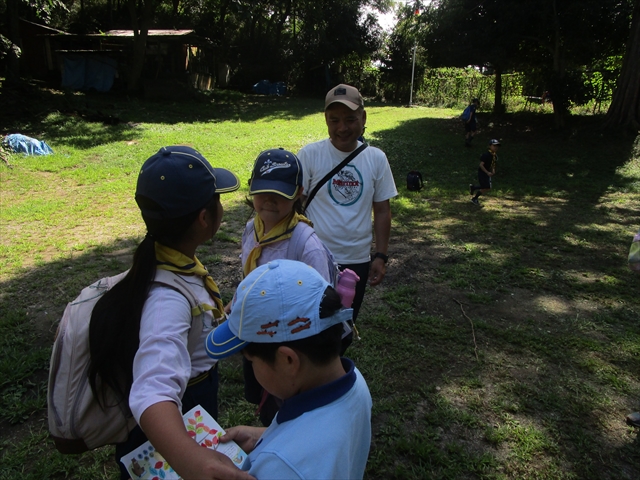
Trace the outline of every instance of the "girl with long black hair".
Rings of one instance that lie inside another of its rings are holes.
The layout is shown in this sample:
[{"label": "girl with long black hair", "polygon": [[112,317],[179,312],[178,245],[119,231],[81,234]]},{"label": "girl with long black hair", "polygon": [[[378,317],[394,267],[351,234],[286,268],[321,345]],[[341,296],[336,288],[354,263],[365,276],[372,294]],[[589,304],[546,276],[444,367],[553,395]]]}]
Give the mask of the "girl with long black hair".
[{"label": "girl with long black hair", "polygon": [[[251,478],[236,468],[229,459],[218,453],[201,447],[187,434],[181,414],[200,404],[215,418],[217,414],[218,375],[216,365],[206,354],[204,343],[207,335],[223,318],[223,306],[217,285],[195,255],[196,248],[214,236],[221,223],[223,212],[219,194],[236,190],[240,186],[237,177],[231,171],[213,167],[198,151],[186,146],[164,147],[143,164],[138,177],[135,197],[147,229],[147,235],[137,248],[128,274],[99,300],[93,311],[90,324],[90,384],[96,397],[105,401],[105,388],[109,388],[126,410],[130,411],[137,423],[126,442],[116,445],[116,461],[149,439],[156,449],[182,478],[212,479],[217,478],[242,479]],[[179,291],[153,281],[158,269],[171,271],[186,282],[201,304],[204,315],[202,325],[193,321],[193,327],[202,331],[192,331],[193,310],[190,303]],[[190,349],[189,337],[196,334],[196,348]],[[124,466],[120,465],[122,478],[130,478]]]}]

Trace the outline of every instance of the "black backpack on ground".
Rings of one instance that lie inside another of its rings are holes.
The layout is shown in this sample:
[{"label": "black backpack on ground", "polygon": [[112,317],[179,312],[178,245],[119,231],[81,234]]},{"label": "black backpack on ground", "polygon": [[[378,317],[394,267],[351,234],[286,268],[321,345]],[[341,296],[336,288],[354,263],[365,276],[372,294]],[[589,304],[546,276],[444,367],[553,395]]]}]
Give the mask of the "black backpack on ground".
[{"label": "black backpack on ground", "polygon": [[410,191],[420,191],[423,187],[423,178],[420,172],[416,171],[410,171],[407,176],[407,189]]}]

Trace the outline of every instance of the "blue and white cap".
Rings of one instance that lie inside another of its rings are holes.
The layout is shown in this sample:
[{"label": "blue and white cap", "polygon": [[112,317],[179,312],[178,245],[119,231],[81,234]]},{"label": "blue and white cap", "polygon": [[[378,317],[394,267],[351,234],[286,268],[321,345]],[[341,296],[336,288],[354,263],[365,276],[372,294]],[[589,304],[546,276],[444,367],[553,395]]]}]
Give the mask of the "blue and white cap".
[{"label": "blue and white cap", "polygon": [[330,317],[320,318],[320,306],[326,289],[330,284],[313,268],[301,262],[282,259],[270,262],[255,269],[239,284],[228,320],[209,334],[206,341],[206,349],[209,356],[218,359],[226,357],[245,348],[248,343],[280,343],[298,340],[316,335],[334,325],[352,319],[353,309],[341,309]]},{"label": "blue and white cap", "polygon": [[276,193],[288,199],[294,199],[298,192],[303,180],[302,168],[298,157],[290,151],[280,148],[262,151],[258,156],[253,168],[250,184],[250,194],[269,193]]}]

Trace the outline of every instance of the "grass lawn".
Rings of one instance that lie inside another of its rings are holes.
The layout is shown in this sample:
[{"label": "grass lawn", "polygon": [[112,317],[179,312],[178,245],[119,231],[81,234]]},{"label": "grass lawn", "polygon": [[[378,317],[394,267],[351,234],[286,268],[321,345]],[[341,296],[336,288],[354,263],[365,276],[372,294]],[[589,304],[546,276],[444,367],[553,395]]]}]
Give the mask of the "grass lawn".
[{"label": "grass lawn", "polygon": [[[373,399],[373,438],[366,479],[640,479],[640,444],[637,431],[625,425],[624,415],[640,408],[640,275],[633,275],[625,263],[631,241],[640,226],[640,146],[635,139],[600,130],[601,117],[573,116],[566,131],[555,132],[550,112],[519,112],[496,117],[480,112],[481,129],[472,148],[465,148],[457,110],[367,104],[367,141],[387,152],[400,194],[392,201],[393,227],[387,276],[382,285],[368,291],[358,324],[361,337],[347,352],[367,379]],[[117,479],[111,446],[76,457],[59,455],[46,436],[46,384],[49,355],[58,320],[66,304],[93,280],[124,270],[145,231],[133,198],[139,166],[164,144],[188,144],[198,148],[214,165],[228,167],[241,177],[241,191],[224,196],[225,219],[216,238],[197,252],[229,300],[240,278],[239,239],[249,212],[243,204],[252,162],[261,150],[280,146],[295,152],[306,143],[326,137],[321,99],[270,98],[223,92],[177,103],[144,101],[111,95],[70,94],[51,90],[32,90],[20,111],[6,108],[12,97],[3,98],[2,134],[20,132],[46,141],[56,153],[45,158],[6,154],[0,172],[0,479]],[[221,425],[256,423],[253,406],[242,400],[242,373],[238,357],[221,362]],[[493,192],[481,198],[483,209],[469,203],[468,184],[475,182],[479,158],[489,137],[502,140]],[[426,186],[421,192],[407,192],[404,179],[409,170],[421,170]]]}]

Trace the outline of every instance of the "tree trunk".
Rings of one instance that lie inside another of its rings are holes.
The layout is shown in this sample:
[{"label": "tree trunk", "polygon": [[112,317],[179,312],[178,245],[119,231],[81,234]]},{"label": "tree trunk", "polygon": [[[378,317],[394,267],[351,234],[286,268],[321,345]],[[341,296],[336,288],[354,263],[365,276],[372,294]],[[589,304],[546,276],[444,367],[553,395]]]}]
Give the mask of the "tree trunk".
[{"label": "tree trunk", "polygon": [[494,114],[504,114],[505,110],[503,102],[502,89],[502,70],[500,67],[494,66],[495,76],[495,88],[494,97],[495,97],[493,110]]},{"label": "tree trunk", "polygon": [[21,46],[19,17],[18,12],[19,0],[7,0],[6,7],[6,23],[8,26],[8,39],[13,43],[7,55],[8,64],[7,77],[7,82],[15,84],[20,83],[19,53],[16,49],[16,46]]},{"label": "tree trunk", "polygon": [[568,111],[568,104],[566,88],[564,76],[565,72],[564,63],[564,49],[562,32],[558,14],[556,1],[551,2],[553,7],[554,25],[553,65],[553,76],[551,90],[553,100],[553,104],[555,127],[559,130],[565,127],[565,118]]},{"label": "tree trunk", "polygon": [[132,92],[139,91],[141,87],[140,79],[144,68],[144,63],[146,51],[146,45],[148,34],[148,28],[150,20],[155,8],[155,4],[154,0],[141,0],[140,16],[138,18],[137,5],[136,0],[128,0],[128,5],[132,21],[132,27],[134,36],[132,57],[132,61],[127,88],[128,91]]},{"label": "tree trunk", "polygon": [[630,33],[625,56],[617,87],[613,95],[612,102],[607,113],[604,125],[608,127],[622,127],[635,130],[640,129],[640,0],[635,0]]}]

